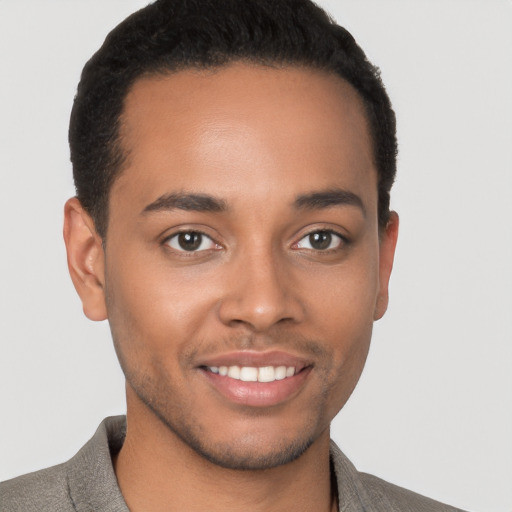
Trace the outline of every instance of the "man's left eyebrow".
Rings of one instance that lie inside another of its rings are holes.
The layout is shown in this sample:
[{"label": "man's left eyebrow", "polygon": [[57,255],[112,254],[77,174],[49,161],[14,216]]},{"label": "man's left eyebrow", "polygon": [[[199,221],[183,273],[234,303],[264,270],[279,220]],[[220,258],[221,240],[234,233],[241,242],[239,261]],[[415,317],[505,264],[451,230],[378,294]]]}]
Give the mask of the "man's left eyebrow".
[{"label": "man's left eyebrow", "polygon": [[152,212],[163,211],[179,210],[203,212],[211,212],[216,213],[225,211],[228,209],[225,201],[221,199],[205,194],[193,193],[181,193],[172,193],[163,195],[145,207],[142,212],[144,214]]},{"label": "man's left eyebrow", "polygon": [[308,210],[325,209],[334,206],[346,205],[358,207],[365,217],[366,215],[366,210],[362,199],[356,194],[350,191],[342,189],[329,189],[322,191],[314,192],[298,196],[294,202],[294,207],[301,210],[305,209]]}]

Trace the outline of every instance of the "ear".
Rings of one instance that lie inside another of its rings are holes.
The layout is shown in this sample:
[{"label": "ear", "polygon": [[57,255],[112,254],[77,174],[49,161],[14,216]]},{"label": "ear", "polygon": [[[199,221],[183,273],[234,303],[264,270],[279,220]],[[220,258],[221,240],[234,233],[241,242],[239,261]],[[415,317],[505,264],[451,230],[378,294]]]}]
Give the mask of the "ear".
[{"label": "ear", "polygon": [[82,301],[84,314],[90,319],[97,321],[105,320],[107,316],[105,297],[104,264],[104,253],[101,239],[96,232],[93,220],[83,208],[78,199],[74,197],[66,202],[64,210],[64,227],[63,231],[67,254],[68,267],[74,286]]},{"label": "ear", "polygon": [[395,250],[398,236],[399,222],[399,218],[397,212],[390,212],[390,216],[387,224],[384,230],[380,235],[379,260],[379,291],[376,302],[374,314],[374,320],[379,320],[383,316],[387,309],[389,300],[389,281],[393,265]]}]

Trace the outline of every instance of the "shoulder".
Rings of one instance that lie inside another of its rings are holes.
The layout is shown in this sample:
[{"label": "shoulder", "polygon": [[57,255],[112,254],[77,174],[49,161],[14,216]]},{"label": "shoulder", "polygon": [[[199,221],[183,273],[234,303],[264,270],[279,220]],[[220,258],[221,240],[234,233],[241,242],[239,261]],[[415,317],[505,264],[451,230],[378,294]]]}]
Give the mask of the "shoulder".
[{"label": "shoulder", "polygon": [[0,483],[0,499],[2,512],[33,512],[45,510],[51,510],[57,512],[65,512],[75,510],[69,495],[66,474],[62,464],[53,467],[31,473]]},{"label": "shoulder", "polygon": [[112,463],[112,454],[118,452],[124,439],[125,431],[125,418],[120,416],[107,418],[101,423],[93,437],[78,452],[75,456],[65,463],[22,476],[0,483],[0,512],[68,512],[78,510],[87,510],[117,512],[129,512],[118,486]]},{"label": "shoulder", "polygon": [[408,511],[413,510],[417,512],[462,512],[461,510],[439,502],[385,481],[375,476],[363,473],[359,473],[360,480],[372,503],[378,510],[387,510],[395,512]]},{"label": "shoulder", "polygon": [[331,441],[330,454],[337,485],[340,504],[340,510],[379,512],[464,512],[459,509],[446,505],[434,500],[390,483],[371,475],[359,472],[345,455],[341,451],[335,443]]}]

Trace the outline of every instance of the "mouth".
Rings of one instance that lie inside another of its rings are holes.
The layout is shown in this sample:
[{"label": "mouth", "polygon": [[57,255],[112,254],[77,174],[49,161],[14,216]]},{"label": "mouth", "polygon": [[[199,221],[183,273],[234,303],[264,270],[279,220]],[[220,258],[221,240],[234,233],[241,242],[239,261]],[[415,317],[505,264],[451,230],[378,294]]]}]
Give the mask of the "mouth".
[{"label": "mouth", "polygon": [[[304,386],[313,365],[292,356],[275,353],[271,354],[252,354],[242,353],[221,357],[215,361],[200,365],[199,369],[213,388],[228,401],[240,404],[260,407],[277,405],[292,398],[299,393]],[[238,364],[234,364],[236,359]]]}]

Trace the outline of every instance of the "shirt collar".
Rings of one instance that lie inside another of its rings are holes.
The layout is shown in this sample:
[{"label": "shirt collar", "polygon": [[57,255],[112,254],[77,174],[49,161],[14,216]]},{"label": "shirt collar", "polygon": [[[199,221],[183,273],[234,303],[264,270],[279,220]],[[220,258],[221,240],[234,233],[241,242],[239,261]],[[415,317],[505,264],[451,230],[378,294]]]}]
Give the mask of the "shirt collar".
[{"label": "shirt collar", "polygon": [[[69,495],[77,512],[101,511],[106,512],[129,512],[118,485],[112,462],[112,456],[118,453],[124,441],[126,430],[126,416],[107,417],[100,425],[91,440],[67,463],[67,479]],[[335,443],[331,440],[330,447],[330,458],[337,485],[337,492],[340,512],[377,512],[372,505],[359,477],[359,473]]]}]

